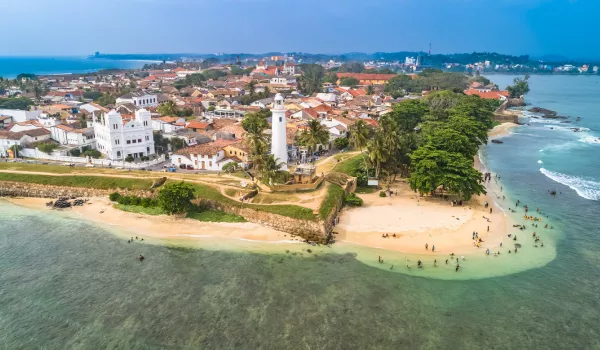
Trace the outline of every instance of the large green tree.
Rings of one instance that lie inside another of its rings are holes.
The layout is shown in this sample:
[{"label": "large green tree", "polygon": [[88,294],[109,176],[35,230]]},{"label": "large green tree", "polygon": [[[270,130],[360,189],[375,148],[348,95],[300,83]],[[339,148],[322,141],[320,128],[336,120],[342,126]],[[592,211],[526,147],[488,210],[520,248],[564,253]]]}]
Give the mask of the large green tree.
[{"label": "large green tree", "polygon": [[359,80],[353,77],[342,77],[340,80],[340,81],[339,85],[342,86],[354,88],[360,84]]},{"label": "large green tree", "polygon": [[159,105],[157,109],[159,113],[163,116],[174,116],[178,114],[178,110],[177,106],[174,102],[169,100]]},{"label": "large green tree", "polygon": [[400,102],[394,105],[392,112],[388,114],[395,121],[402,132],[413,132],[415,129],[421,122],[428,111],[428,105],[420,99],[411,99]]},{"label": "large green tree", "polygon": [[492,128],[493,124],[495,105],[489,100],[483,99],[475,95],[469,96],[462,96],[458,102],[449,111],[450,115],[465,115],[473,118],[482,124],[487,128]]},{"label": "large green tree", "polygon": [[194,189],[192,185],[182,182],[177,183],[169,183],[163,186],[159,193],[157,198],[159,207],[170,214],[176,214],[188,211],[193,206],[191,201],[195,198]]},{"label": "large green tree", "polygon": [[472,160],[458,153],[454,153],[442,150],[436,149],[431,145],[426,145],[413,152],[411,156],[412,162],[409,182],[411,189],[422,194],[431,194],[440,186],[450,193],[459,195],[460,198],[468,200],[474,195],[485,193],[481,173],[474,169]]},{"label": "large green tree", "polygon": [[313,64],[303,64],[299,66],[303,73],[299,80],[298,85],[300,91],[305,95],[311,95],[317,92],[321,91],[324,75],[324,69],[321,65]]},{"label": "large green tree", "polygon": [[526,95],[530,90],[529,84],[528,79],[529,81],[529,75],[526,75],[524,78],[518,77],[513,80],[513,85],[508,86],[507,89],[509,93],[511,98],[519,98],[522,96]]}]

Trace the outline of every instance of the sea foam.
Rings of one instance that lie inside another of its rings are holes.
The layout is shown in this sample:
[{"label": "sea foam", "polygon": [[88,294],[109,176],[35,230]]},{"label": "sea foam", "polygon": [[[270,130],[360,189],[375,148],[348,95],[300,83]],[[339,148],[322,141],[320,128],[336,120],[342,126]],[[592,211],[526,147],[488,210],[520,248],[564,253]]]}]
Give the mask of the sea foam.
[{"label": "sea foam", "polygon": [[576,191],[579,196],[589,200],[600,200],[600,182],[594,181],[592,179],[568,175],[548,170],[544,168],[540,168],[540,172],[549,178],[570,188]]},{"label": "sea foam", "polygon": [[600,138],[593,136],[587,136],[577,140],[580,142],[588,144],[596,145],[600,145]]}]

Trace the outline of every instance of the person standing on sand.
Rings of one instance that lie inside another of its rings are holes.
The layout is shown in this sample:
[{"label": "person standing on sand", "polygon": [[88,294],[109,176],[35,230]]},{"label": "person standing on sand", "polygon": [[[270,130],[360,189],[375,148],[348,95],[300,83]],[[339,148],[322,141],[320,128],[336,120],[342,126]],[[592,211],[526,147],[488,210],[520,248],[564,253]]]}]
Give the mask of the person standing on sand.
[{"label": "person standing on sand", "polygon": [[490,208],[490,214],[492,214],[492,208]]},{"label": "person standing on sand", "polygon": [[428,243],[425,244],[425,249],[428,250]]},{"label": "person standing on sand", "polygon": [[436,251],[435,250],[435,245],[432,245],[432,252]]}]

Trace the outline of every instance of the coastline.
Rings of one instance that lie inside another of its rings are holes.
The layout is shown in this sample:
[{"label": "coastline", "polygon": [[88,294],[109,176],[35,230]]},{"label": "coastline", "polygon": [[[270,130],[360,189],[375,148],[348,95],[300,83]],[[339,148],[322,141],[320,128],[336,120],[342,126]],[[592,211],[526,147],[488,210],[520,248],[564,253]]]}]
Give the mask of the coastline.
[{"label": "coastline", "polygon": [[[468,255],[499,247],[512,222],[494,198],[499,191],[490,181],[486,185],[487,195],[476,196],[462,206],[451,206],[450,201],[435,197],[418,197],[409,187],[404,179],[393,182],[391,188],[397,195],[381,198],[378,192],[359,195],[365,201],[362,207],[345,209],[341,212],[339,224],[333,229],[336,242],[354,246],[380,249],[408,254],[436,254],[424,248],[425,244],[436,247],[436,252]],[[233,240],[259,243],[301,243],[303,239],[271,228],[251,223],[232,223],[202,222],[191,219],[161,215],[156,216],[122,211],[115,208],[107,198],[91,198],[86,205],[59,211],[64,215],[98,224],[120,232],[123,237],[139,236],[156,241],[174,241],[182,243]],[[49,199],[33,198],[5,198],[10,203],[35,210],[50,211],[45,204]],[[512,123],[504,123],[493,128],[489,133],[490,137],[502,137],[508,135],[511,129],[519,125]],[[475,247],[471,233],[476,231],[483,240],[480,248]],[[482,165],[477,155],[474,166],[482,171]],[[494,211],[491,215],[484,205],[486,201]],[[382,238],[382,234],[389,234],[390,238]]]}]

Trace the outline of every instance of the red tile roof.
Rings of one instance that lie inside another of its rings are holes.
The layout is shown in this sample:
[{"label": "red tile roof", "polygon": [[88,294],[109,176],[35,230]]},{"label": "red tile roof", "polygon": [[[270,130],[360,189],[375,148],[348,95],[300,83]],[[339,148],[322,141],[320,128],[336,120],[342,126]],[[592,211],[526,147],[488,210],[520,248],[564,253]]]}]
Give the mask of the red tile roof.
[{"label": "red tile roof", "polygon": [[192,121],[188,123],[187,122],[186,128],[191,129],[200,129],[204,130],[208,128],[210,124],[208,123],[201,122],[197,121]]},{"label": "red tile roof", "polygon": [[494,91],[482,92],[475,89],[469,89],[464,92],[467,95],[476,95],[482,98],[487,99],[497,99],[497,100],[501,99],[501,96],[506,97],[510,96],[509,95],[508,91]]}]

